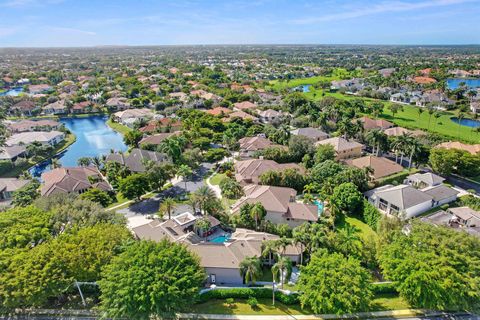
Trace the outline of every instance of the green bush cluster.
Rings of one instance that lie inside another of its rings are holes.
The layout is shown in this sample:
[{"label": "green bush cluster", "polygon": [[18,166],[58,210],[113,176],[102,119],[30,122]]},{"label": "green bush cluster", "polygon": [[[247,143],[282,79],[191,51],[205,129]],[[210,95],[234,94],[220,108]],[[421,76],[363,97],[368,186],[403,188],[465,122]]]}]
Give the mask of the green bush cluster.
[{"label": "green bush cluster", "polygon": [[[258,299],[265,298],[272,298],[272,288],[260,288],[256,289],[248,288],[231,288],[233,289],[211,290],[199,295],[197,301],[200,303],[206,302],[213,299],[222,299],[222,300],[231,298],[236,299],[245,299],[254,298]],[[275,291],[275,296],[276,300],[286,305],[293,305],[299,303],[298,294],[292,294],[288,295],[283,293],[279,291]]]},{"label": "green bush cluster", "polygon": [[382,283],[376,283],[372,284],[372,290],[374,294],[384,294],[388,293],[397,294],[398,292],[396,289],[395,284],[392,282],[386,282]]}]

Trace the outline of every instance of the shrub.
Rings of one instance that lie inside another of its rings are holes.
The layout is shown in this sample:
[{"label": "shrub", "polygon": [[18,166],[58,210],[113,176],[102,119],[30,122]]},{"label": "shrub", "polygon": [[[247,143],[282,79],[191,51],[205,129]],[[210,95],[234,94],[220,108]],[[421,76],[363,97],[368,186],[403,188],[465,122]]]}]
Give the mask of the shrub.
[{"label": "shrub", "polygon": [[[206,302],[213,299],[217,299],[224,300],[229,298],[236,299],[247,299],[253,297],[257,299],[266,298],[272,298],[272,288],[260,288],[256,289],[250,288],[232,288],[230,289],[223,289],[211,290],[203,293],[198,296],[197,299],[198,302]],[[276,300],[288,305],[299,304],[298,294],[294,293],[288,295],[283,293],[279,291],[275,291],[275,296]]]},{"label": "shrub", "polygon": [[247,300],[247,304],[253,309],[258,307],[258,301],[255,297],[251,297]]},{"label": "shrub", "polygon": [[209,149],[209,150],[205,152],[204,157],[205,161],[212,163],[217,161],[221,160],[229,154],[227,150],[220,148],[216,148],[218,149]]},{"label": "shrub", "polygon": [[372,284],[372,290],[374,294],[397,293],[399,292],[397,291],[394,283],[392,282],[381,282],[383,283],[378,283]]},{"label": "shrub", "polygon": [[227,305],[231,308],[234,306],[234,299],[232,298],[227,298],[225,301]]}]

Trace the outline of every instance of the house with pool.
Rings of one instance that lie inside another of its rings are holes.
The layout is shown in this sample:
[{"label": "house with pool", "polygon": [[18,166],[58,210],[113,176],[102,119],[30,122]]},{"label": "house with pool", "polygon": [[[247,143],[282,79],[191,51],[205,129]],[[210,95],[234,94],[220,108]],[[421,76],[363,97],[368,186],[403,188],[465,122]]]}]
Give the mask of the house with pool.
[{"label": "house with pool", "polygon": [[[188,249],[199,257],[201,266],[205,269],[207,276],[205,283],[206,287],[212,284],[221,285],[240,285],[245,282],[240,274],[240,264],[247,257],[261,257],[263,241],[280,239],[276,235],[239,228],[234,231],[224,231],[217,220],[218,224],[212,223],[207,236],[200,235],[195,228],[195,221],[203,217],[186,212],[164,221],[156,219],[144,224],[132,226],[130,228],[135,237],[139,239],[158,241],[165,239],[186,245]],[[284,255],[290,258],[294,264],[300,262],[301,248],[290,244],[284,251]],[[265,259],[264,264],[269,263],[269,259]],[[208,218],[216,219],[208,215]]]}]

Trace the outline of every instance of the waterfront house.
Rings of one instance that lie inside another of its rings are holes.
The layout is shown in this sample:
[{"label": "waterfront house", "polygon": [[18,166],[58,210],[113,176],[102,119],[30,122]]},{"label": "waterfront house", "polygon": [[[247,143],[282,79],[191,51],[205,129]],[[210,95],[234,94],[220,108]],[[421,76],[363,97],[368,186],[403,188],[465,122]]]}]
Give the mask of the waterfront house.
[{"label": "waterfront house", "polygon": [[41,189],[41,195],[47,197],[54,194],[67,194],[71,193],[80,194],[92,188],[96,188],[105,191],[111,191],[112,187],[106,182],[98,169],[90,166],[91,167],[66,167],[58,168],[42,173],[41,178],[43,182]]},{"label": "waterfront house", "polygon": [[59,130],[63,125],[59,122],[52,120],[47,119],[43,120],[22,120],[17,122],[13,122],[8,125],[9,131],[13,133],[27,132],[36,131],[40,131]]},{"label": "waterfront house", "polygon": [[135,148],[130,151],[128,155],[121,153],[113,153],[109,154],[106,158],[106,162],[113,161],[125,166],[132,172],[136,173],[139,172],[145,172],[147,162],[152,162],[156,164],[167,161],[168,159],[167,155],[157,152]]},{"label": "waterfront house", "polygon": [[14,146],[8,147],[9,146],[1,147],[0,148],[0,160],[14,162],[20,157],[26,157],[26,150],[25,146],[16,145],[18,146]]},{"label": "waterfront house", "polygon": [[125,110],[130,108],[130,104],[126,98],[120,97],[113,97],[109,99],[108,99],[106,103],[106,105],[110,110],[114,110],[118,111]]},{"label": "waterfront house", "polygon": [[480,102],[478,101],[472,101],[470,104],[470,111],[473,113],[480,113]]},{"label": "waterfront house", "polygon": [[9,108],[9,113],[15,115],[19,114],[22,116],[32,116],[35,111],[40,110],[40,108],[34,101],[28,100],[22,100]]},{"label": "waterfront house", "polygon": [[139,144],[142,145],[158,145],[162,143],[165,139],[175,136],[177,136],[182,133],[179,131],[175,131],[177,132],[171,132],[159,133],[147,136],[142,139]]},{"label": "waterfront house", "polygon": [[58,144],[64,140],[65,136],[64,132],[57,131],[53,131],[47,132],[39,131],[37,132],[25,132],[14,134],[7,139],[5,143],[8,146],[28,145],[35,142],[39,142],[46,145],[47,144],[54,146]]},{"label": "waterfront house", "polygon": [[67,107],[64,100],[58,100],[58,101],[51,103],[47,105],[42,108],[44,114],[49,115],[54,115],[63,114],[67,113]]},{"label": "waterfront house", "polygon": [[29,180],[23,180],[15,178],[0,178],[0,202],[7,201],[11,200],[13,196],[13,193],[29,183]]},{"label": "waterfront house", "polygon": [[113,114],[114,118],[115,121],[127,126],[132,127],[133,127],[133,123],[136,121],[147,121],[153,118],[154,114],[153,113],[150,109],[142,108],[140,109],[128,109],[123,111],[119,111]]}]

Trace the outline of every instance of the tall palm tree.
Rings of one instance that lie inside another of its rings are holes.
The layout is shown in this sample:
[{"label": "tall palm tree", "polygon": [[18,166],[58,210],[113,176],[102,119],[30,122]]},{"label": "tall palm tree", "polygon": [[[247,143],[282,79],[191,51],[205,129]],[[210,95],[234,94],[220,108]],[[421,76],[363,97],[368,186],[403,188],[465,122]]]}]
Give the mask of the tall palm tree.
[{"label": "tall palm tree", "polygon": [[422,151],[422,145],[419,141],[419,140],[414,137],[410,137],[410,141],[408,145],[408,149],[410,150],[409,165],[409,170],[411,167],[414,154],[416,154]]},{"label": "tall palm tree", "polygon": [[463,112],[459,112],[457,116],[458,122],[458,130],[457,134],[460,135],[460,131],[461,125],[462,120],[465,118],[465,114]]},{"label": "tall palm tree", "polygon": [[58,158],[52,158],[51,161],[51,167],[52,169],[59,168],[61,167],[61,163],[60,163]]},{"label": "tall palm tree", "polygon": [[261,253],[263,258],[268,258],[269,260],[269,265],[272,265],[273,263],[273,257],[278,254],[278,247],[275,241],[276,240],[267,240],[262,243],[262,253]]},{"label": "tall palm tree", "polygon": [[168,214],[168,218],[169,220],[171,219],[171,215],[175,209],[176,207],[176,203],[174,199],[170,197],[168,197],[164,199],[160,205],[160,206],[159,210],[162,215],[162,219],[165,214]]},{"label": "tall palm tree", "polygon": [[266,211],[262,204],[259,202],[257,202],[251,209],[250,213],[251,217],[255,220],[256,228],[257,231],[258,229],[258,224],[263,220],[266,215]]},{"label": "tall palm tree", "polygon": [[239,268],[240,274],[244,280],[246,284],[254,284],[257,280],[257,279],[261,277],[262,273],[261,263],[260,259],[255,256],[253,257],[248,257],[246,258],[241,262]]},{"label": "tall palm tree", "polygon": [[283,290],[284,284],[285,282],[290,280],[292,274],[292,270],[293,268],[291,259],[287,257],[279,256],[276,263],[272,266],[272,274],[275,279],[279,282],[281,283],[281,287]]},{"label": "tall palm tree", "polygon": [[278,238],[280,239],[275,240],[275,243],[278,249],[281,249],[281,254],[284,255],[287,247],[293,243],[293,240],[289,238],[284,237]]},{"label": "tall palm tree", "polygon": [[183,164],[181,165],[180,165],[177,171],[178,176],[182,177],[183,180],[185,185],[185,192],[187,192],[187,180],[192,174],[192,169],[187,165]]},{"label": "tall palm tree", "polygon": [[199,207],[201,213],[207,213],[204,210],[205,206],[210,202],[216,197],[214,192],[210,187],[206,186],[202,186],[194,192],[195,196],[196,196],[198,201]]},{"label": "tall palm tree", "polygon": [[417,108],[418,120],[420,120],[420,117],[421,115],[424,111],[424,109],[420,107]]},{"label": "tall palm tree", "polygon": [[307,246],[310,241],[309,232],[308,233],[310,224],[306,223],[303,224],[297,227],[292,230],[292,239],[296,246],[300,246],[300,265],[303,265],[303,255],[305,250]]},{"label": "tall palm tree", "polygon": [[437,126],[438,120],[441,116],[441,113],[439,112],[435,112],[433,116],[434,116],[435,122],[434,121],[434,126],[433,130],[435,130],[436,126]]},{"label": "tall palm tree", "polygon": [[428,129],[427,129],[428,131],[430,127],[431,119],[432,116],[435,112],[435,108],[432,106],[428,106],[428,112],[429,116]]},{"label": "tall palm tree", "polygon": [[366,136],[367,141],[372,145],[372,154],[378,156],[381,149],[386,144],[387,140],[387,136],[379,129],[375,129],[369,131]]}]

